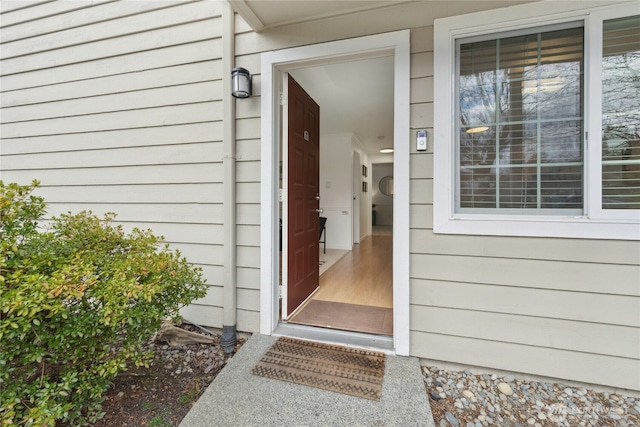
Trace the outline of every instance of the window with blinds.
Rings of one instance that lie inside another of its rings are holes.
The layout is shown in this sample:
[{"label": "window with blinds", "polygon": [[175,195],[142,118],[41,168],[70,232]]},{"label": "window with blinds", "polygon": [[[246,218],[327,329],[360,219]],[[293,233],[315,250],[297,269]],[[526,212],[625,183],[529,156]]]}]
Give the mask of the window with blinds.
[{"label": "window with blinds", "polygon": [[583,210],[583,134],[583,80],[584,70],[583,27],[568,28],[563,28],[524,34],[510,34],[489,40],[475,39],[464,39],[457,41],[456,63],[457,71],[457,141],[456,212],[488,212],[494,210],[504,213],[545,213],[580,214]]},{"label": "window with blinds", "polygon": [[602,93],[602,209],[640,209],[640,15],[621,19],[605,21],[603,25]]}]

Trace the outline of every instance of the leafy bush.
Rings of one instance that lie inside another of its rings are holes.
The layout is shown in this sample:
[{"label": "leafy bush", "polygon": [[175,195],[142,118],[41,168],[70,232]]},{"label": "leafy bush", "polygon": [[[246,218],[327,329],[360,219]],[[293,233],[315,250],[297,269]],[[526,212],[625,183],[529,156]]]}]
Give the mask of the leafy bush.
[{"label": "leafy bush", "polygon": [[189,265],[179,254],[159,245],[162,238],[137,229],[128,234],[113,222],[115,214],[107,214],[102,220],[88,212],[62,215],[51,220],[44,231],[37,230],[44,225],[45,202],[32,194],[38,182],[25,186],[0,182],[0,346],[0,403],[3,425],[55,425],[57,421],[79,426],[99,418],[102,395],[116,375],[126,369],[128,362],[147,366],[151,356],[141,350],[141,344],[148,340],[165,318],[178,315],[179,308],[206,294],[206,286],[200,270]]}]

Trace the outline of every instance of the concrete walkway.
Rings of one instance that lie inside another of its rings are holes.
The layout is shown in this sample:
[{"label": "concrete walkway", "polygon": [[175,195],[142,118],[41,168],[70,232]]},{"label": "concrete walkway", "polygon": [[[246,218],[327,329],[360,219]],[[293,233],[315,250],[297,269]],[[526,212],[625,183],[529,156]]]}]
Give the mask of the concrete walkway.
[{"label": "concrete walkway", "polygon": [[381,401],[374,401],[253,375],[249,372],[260,358],[272,345],[278,337],[254,334],[228,363],[183,420],[179,427],[246,426],[414,426],[433,427],[434,423],[426,393],[418,360],[414,358],[395,356],[387,356]]}]

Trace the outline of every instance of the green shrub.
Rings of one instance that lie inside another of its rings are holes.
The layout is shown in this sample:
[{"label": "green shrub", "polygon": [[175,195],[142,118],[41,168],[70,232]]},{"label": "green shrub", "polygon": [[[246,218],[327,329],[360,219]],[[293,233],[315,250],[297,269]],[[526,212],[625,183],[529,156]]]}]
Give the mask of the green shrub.
[{"label": "green shrub", "polygon": [[[115,215],[110,213],[101,219],[88,212],[62,215],[47,222],[43,220],[45,204],[43,199],[32,194],[38,182],[25,186],[0,182],[0,347],[0,407],[3,425],[55,425],[57,421],[79,426],[100,417],[102,396],[116,374],[126,369],[128,361],[145,366],[152,356],[141,351],[141,345],[150,338],[165,318],[177,316],[179,308],[206,294],[206,286],[200,270],[189,265],[179,254],[159,245],[162,238],[135,228],[129,235],[113,222]],[[39,231],[38,226],[47,228]]]}]

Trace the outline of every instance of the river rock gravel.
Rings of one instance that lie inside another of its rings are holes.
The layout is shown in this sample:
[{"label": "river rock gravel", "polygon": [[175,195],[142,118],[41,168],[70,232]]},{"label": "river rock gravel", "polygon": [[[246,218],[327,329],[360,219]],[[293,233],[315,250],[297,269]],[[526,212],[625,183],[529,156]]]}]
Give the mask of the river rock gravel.
[{"label": "river rock gravel", "polygon": [[516,378],[512,375],[501,376],[494,374],[474,374],[467,370],[446,370],[435,367],[422,366],[423,375],[436,426],[441,427],[455,426],[468,427],[501,426],[510,427],[537,427],[578,426],[591,427],[610,426],[623,427],[640,426],[640,397],[600,391],[557,383],[553,383]]}]

